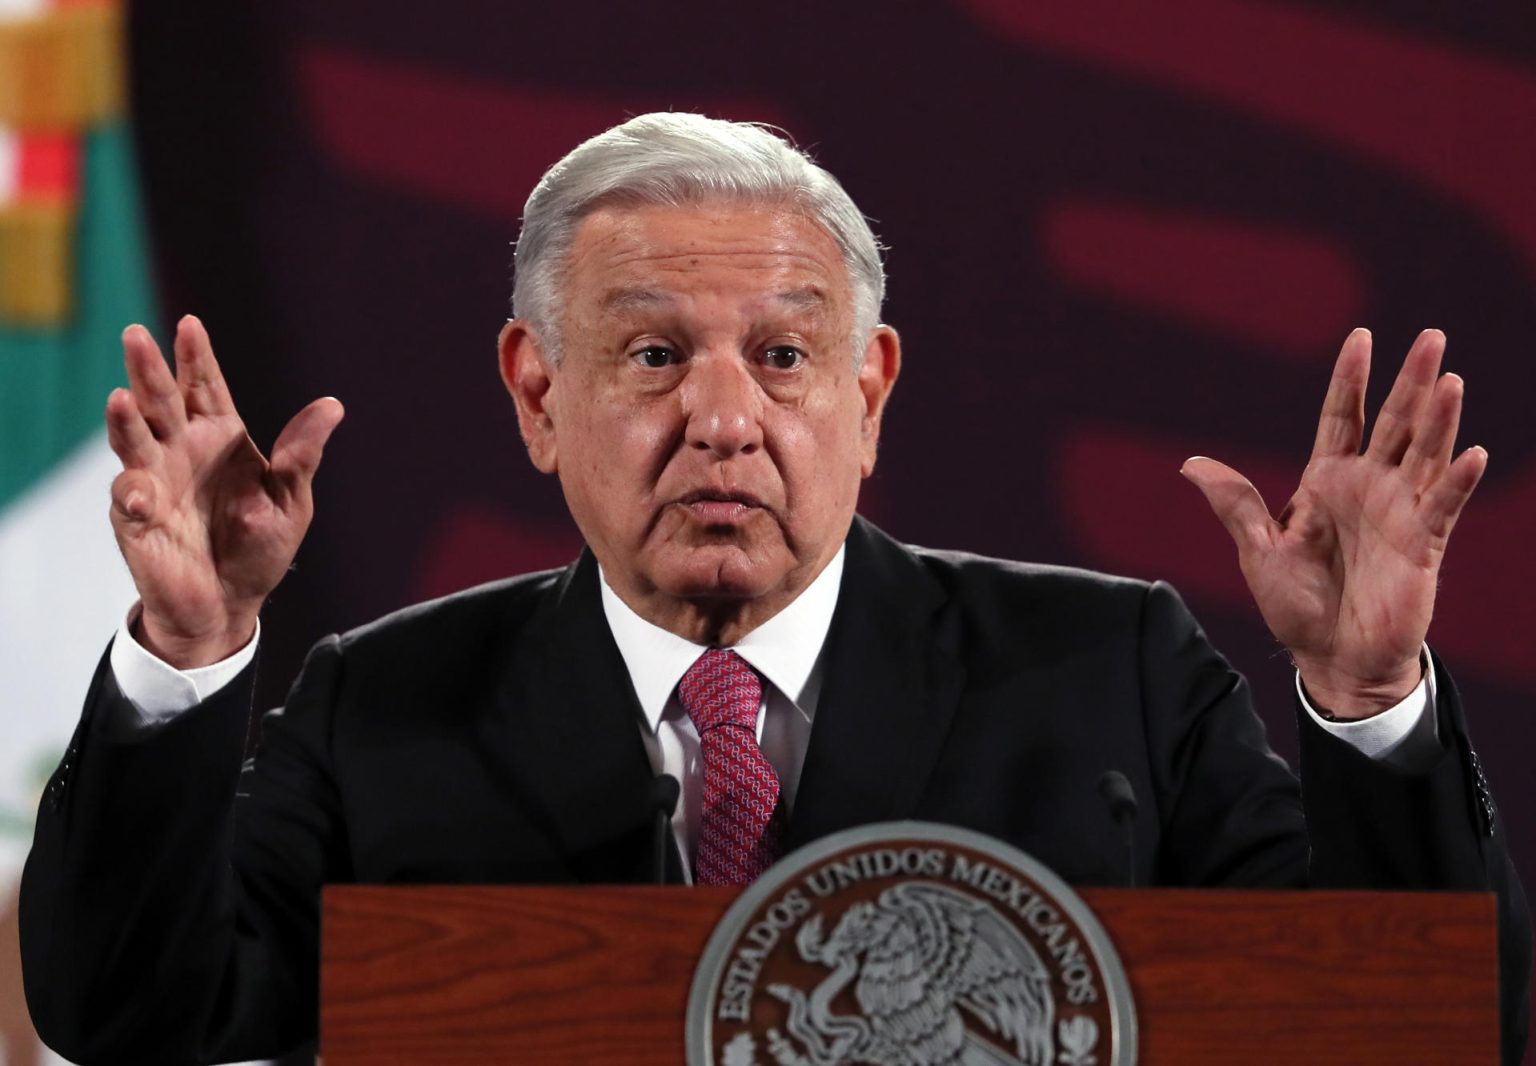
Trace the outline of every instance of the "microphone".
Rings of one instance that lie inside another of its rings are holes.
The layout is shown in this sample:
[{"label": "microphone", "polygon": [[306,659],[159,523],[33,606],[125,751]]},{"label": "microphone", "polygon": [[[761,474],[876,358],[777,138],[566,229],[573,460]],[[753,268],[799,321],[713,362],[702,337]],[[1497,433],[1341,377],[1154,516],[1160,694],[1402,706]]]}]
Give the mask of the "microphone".
[{"label": "microphone", "polygon": [[668,843],[671,832],[671,822],[680,794],[681,787],[679,781],[670,774],[662,773],[653,779],[650,790],[649,803],[653,816],[653,868],[656,885],[667,884],[667,865]]},{"label": "microphone", "polygon": [[1117,770],[1110,770],[1103,774],[1098,782],[1098,791],[1108,806],[1111,817],[1124,828],[1127,852],[1126,881],[1128,887],[1135,887],[1134,822],[1139,808],[1132,785],[1124,774]]}]

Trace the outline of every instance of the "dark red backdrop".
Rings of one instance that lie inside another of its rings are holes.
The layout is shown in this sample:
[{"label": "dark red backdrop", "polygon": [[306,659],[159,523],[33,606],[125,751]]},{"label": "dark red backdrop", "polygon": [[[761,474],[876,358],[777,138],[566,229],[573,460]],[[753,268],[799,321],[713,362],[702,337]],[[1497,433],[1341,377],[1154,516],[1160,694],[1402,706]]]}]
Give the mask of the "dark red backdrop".
[{"label": "dark red backdrop", "polygon": [[905,540],[1172,579],[1258,690],[1278,748],[1294,750],[1288,669],[1251,607],[1225,536],[1176,469],[1187,453],[1214,454],[1251,473],[1278,510],[1304,461],[1332,356],[1351,325],[1371,325],[1384,363],[1397,360],[1419,327],[1437,325],[1451,336],[1448,364],[1469,380],[1465,441],[1489,447],[1492,468],[1453,542],[1432,640],[1454,667],[1529,885],[1536,884],[1536,789],[1524,767],[1536,665],[1528,648],[1536,627],[1536,466],[1528,412],[1536,287],[1536,19],[1525,1],[1471,5],[1311,3],[977,0],[795,4],[508,4],[501,0],[444,0],[404,13],[359,0],[258,5],[142,2],[133,9],[136,109],[167,313],[201,312],[261,444],[308,398],[334,392],[351,412],[325,460],[316,528],[268,613],[262,696],[277,701],[311,640],[424,596],[568,559],[579,545],[556,488],[527,465],[493,361],[493,340],[508,307],[510,244],[522,202],[540,171],[580,139],[637,112],[671,107],[780,123],[840,176],[891,247],[888,319],[904,332],[908,361],[863,511]]}]

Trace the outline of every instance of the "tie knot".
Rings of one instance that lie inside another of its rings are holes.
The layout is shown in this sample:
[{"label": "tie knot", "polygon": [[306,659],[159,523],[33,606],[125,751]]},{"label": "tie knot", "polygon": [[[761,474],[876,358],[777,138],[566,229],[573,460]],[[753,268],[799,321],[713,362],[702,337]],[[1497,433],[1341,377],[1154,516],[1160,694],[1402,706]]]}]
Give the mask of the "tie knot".
[{"label": "tie knot", "polygon": [[679,699],[701,737],[706,731],[726,725],[737,725],[754,730],[761,701],[761,681],[753,669],[736,653],[727,649],[712,648],[699,657],[684,675],[679,686]]}]

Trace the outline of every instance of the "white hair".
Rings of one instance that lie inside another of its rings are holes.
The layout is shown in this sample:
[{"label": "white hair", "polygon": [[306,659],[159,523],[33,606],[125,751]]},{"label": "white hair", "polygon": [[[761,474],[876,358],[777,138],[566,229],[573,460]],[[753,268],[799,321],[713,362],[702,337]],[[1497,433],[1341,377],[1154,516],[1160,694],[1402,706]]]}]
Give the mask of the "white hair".
[{"label": "white hair", "polygon": [[777,131],[761,124],[725,121],[688,113],[653,113],[635,117],[580,144],[545,173],[526,202],[515,254],[514,313],[528,321],[541,339],[546,357],[557,364],[562,343],[558,329],[563,268],[577,229],[587,214],[607,205],[695,205],[722,201],[795,208],[824,228],[838,246],[848,270],[854,296],[853,359],[861,363],[866,341],[878,322],[885,288],[881,248],[869,224],[838,181]]}]

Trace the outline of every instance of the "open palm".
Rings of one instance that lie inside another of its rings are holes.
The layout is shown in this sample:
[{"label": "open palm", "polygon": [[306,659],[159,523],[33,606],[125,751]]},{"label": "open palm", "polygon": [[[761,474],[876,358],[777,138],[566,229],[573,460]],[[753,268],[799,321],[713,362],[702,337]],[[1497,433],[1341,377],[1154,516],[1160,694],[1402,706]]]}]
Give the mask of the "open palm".
[{"label": "open palm", "polygon": [[222,658],[248,641],[261,605],[289,567],[313,515],[310,485],[326,440],[343,415],[340,403],[327,397],[310,404],[283,429],[267,462],[251,440],[232,402],[202,323],[189,316],[179,323],[175,344],[178,372],[174,377],[150,334],[140,326],[130,327],[124,334],[125,365],[131,387],[114,391],[107,404],[108,439],[125,468],[113,483],[112,527],[143,601],[140,638],[151,651],[177,667],[199,666]]},{"label": "open palm", "polygon": [[1487,453],[1476,446],[1451,459],[1464,393],[1460,377],[1438,373],[1446,339],[1437,330],[1424,331],[1413,345],[1373,428],[1369,446],[1361,450],[1365,424],[1364,399],[1371,354],[1370,333],[1356,329],[1342,347],[1325,400],[1312,455],[1294,495],[1278,516],[1272,517],[1255,488],[1234,469],[1202,456],[1187,461],[1183,473],[1200,488],[1238,546],[1240,566],[1267,625],[1292,656],[1312,697],[1341,717],[1363,717],[1391,706],[1409,693],[1420,678],[1419,654],[1432,614],[1439,569],[1452,528],[1486,467]]}]

